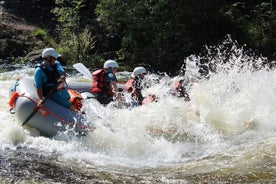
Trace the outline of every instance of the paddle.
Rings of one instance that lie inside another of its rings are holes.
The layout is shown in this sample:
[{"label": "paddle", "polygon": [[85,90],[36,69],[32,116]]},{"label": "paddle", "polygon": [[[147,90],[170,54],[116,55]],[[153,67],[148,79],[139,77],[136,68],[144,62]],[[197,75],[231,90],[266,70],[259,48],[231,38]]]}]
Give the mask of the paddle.
[{"label": "paddle", "polygon": [[93,80],[92,79],[92,77],[91,73],[88,68],[81,63],[75,63],[77,64],[73,64],[73,67],[79,72],[89,79]]},{"label": "paddle", "polygon": [[[30,114],[22,124],[23,127],[32,117],[33,117],[35,113],[39,110],[40,106],[36,106],[32,113]],[[53,94],[60,84],[60,82],[57,83],[57,84],[48,94],[43,100],[41,104],[44,104],[47,99]]]},{"label": "paddle", "polygon": [[86,77],[90,79],[91,81],[93,79],[92,75],[88,68],[84,65],[81,63],[77,63],[73,64],[73,66],[75,69]]}]

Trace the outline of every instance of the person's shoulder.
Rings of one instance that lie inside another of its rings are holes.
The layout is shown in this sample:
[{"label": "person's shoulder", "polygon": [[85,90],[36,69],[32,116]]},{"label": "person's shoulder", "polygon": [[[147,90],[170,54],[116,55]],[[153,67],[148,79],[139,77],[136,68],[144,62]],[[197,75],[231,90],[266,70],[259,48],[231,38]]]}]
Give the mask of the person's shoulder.
[{"label": "person's shoulder", "polygon": [[111,72],[107,73],[104,77],[104,79],[107,81],[111,81],[109,82],[113,81],[116,81],[117,80],[116,75],[115,75]]},{"label": "person's shoulder", "polygon": [[114,78],[115,77],[116,79],[116,75],[114,73],[110,72],[109,71],[108,75],[110,78]]},{"label": "person's shoulder", "polygon": [[44,72],[42,68],[40,67],[36,67],[34,72],[34,76],[35,78],[40,76],[44,76]]},{"label": "person's shoulder", "polygon": [[42,67],[40,66],[36,66],[35,68],[35,72],[38,73],[43,71]]},{"label": "person's shoulder", "polygon": [[98,69],[92,72],[92,74],[93,76],[103,74],[105,74],[104,69]]},{"label": "person's shoulder", "polygon": [[56,60],[55,63],[56,67],[59,68],[63,69],[63,67],[60,62]]},{"label": "person's shoulder", "polygon": [[45,62],[43,61],[38,61],[40,62],[36,62],[34,66],[35,69],[39,68],[40,69],[45,69],[46,67]]},{"label": "person's shoulder", "polygon": [[61,64],[57,59],[55,62],[56,65],[61,65]]}]

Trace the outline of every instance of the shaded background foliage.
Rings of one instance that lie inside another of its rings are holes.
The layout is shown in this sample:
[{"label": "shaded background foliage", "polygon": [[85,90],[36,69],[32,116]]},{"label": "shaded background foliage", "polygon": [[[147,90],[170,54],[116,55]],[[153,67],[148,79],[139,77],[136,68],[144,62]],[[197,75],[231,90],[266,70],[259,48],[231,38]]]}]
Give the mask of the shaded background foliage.
[{"label": "shaded background foliage", "polygon": [[[68,64],[82,62],[92,68],[101,67],[103,62],[107,59],[116,59],[124,69],[132,70],[136,65],[143,65],[154,71],[165,72],[172,75],[177,74],[184,61],[184,58],[192,54],[204,54],[204,46],[220,43],[229,34],[241,44],[246,44],[247,49],[266,56],[271,60],[274,59],[276,44],[275,36],[276,32],[275,7],[272,0],[262,1],[257,0],[237,1],[205,0],[139,0],[135,1],[129,0],[97,0],[93,1],[83,0],[15,0],[5,2],[5,7],[20,17],[24,18],[28,23],[36,26],[41,30],[34,35],[43,43],[35,46],[35,48],[50,46],[56,47],[63,55]],[[26,53],[34,49],[34,45],[26,48]]]}]

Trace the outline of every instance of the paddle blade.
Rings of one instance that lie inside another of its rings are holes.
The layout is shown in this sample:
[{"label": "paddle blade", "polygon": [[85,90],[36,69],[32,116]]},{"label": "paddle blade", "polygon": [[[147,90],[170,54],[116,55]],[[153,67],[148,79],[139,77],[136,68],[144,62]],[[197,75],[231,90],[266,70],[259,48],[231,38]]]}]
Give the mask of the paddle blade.
[{"label": "paddle blade", "polygon": [[81,63],[75,63],[77,64],[73,64],[73,67],[79,72],[89,79],[93,80],[92,79],[92,77],[91,73],[88,68]]}]

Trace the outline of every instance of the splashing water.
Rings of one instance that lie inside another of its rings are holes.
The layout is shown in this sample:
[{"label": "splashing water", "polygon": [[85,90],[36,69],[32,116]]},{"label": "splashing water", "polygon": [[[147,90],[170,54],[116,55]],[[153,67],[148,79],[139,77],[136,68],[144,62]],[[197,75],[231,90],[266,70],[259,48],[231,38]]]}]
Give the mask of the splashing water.
[{"label": "splashing water", "polygon": [[[266,58],[249,55],[233,41],[229,38],[220,46],[206,48],[208,54],[203,57],[193,55],[185,59],[186,68],[181,70],[179,76],[172,78],[166,75],[158,75],[152,74],[147,76],[147,82],[152,85],[143,91],[144,96],[152,94],[158,96],[158,101],[134,108],[117,108],[113,106],[104,107],[93,99],[84,101],[84,107],[88,123],[96,129],[84,138],[74,138],[61,134],[51,138],[40,137],[36,130],[28,128],[22,128],[13,115],[9,114],[7,105],[9,88],[13,83],[16,77],[32,76],[33,69],[25,68],[10,72],[0,73],[1,87],[1,118],[0,123],[1,139],[1,150],[16,150],[21,146],[29,150],[36,150],[33,160],[37,155],[52,159],[51,163],[82,169],[84,173],[94,172],[98,173],[104,171],[113,173],[110,180],[116,180],[120,174],[133,179],[133,175],[139,178],[137,181],[172,183],[203,180],[208,182],[221,181],[275,181],[276,125],[276,85],[275,81],[276,77],[275,69],[270,69],[263,63],[267,63]],[[174,82],[181,79],[185,79],[191,101],[187,102],[181,98],[177,98],[170,93]],[[68,82],[80,80],[78,75],[73,75],[68,78]]]}]

